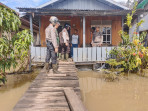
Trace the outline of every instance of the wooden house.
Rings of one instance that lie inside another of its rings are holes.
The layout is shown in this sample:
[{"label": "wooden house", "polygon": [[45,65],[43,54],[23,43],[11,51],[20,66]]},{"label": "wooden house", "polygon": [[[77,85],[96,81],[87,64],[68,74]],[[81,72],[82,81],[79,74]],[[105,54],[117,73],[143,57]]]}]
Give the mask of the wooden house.
[{"label": "wooden house", "polygon": [[[50,16],[57,16],[59,19],[62,26],[65,23],[69,23],[71,26],[71,34],[73,33],[74,29],[78,29],[78,31],[80,38],[80,46],[82,47],[76,48],[74,50],[74,58],[73,58],[76,63],[89,62],[101,62],[105,61],[107,57],[109,52],[112,48],[113,47],[118,45],[121,41],[121,39],[118,33],[123,27],[124,21],[126,14],[131,11],[126,7],[119,4],[111,0],[50,0],[50,1],[38,7],[34,8],[18,8],[20,12],[25,12],[26,16],[30,17],[30,21],[34,21],[38,22],[39,26],[40,38],[41,47],[32,47],[32,57],[34,57],[36,62],[37,61],[43,61],[45,60],[46,50],[45,33],[45,29],[49,24],[49,20]],[[96,26],[100,27],[103,34],[103,46],[101,47],[90,47],[91,39],[91,28]]]}]

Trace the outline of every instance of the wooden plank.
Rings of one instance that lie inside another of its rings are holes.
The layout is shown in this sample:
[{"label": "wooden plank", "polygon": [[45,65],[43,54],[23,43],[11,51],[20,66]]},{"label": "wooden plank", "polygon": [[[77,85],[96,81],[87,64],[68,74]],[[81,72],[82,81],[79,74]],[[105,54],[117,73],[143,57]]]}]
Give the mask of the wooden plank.
[{"label": "wooden plank", "polygon": [[102,47],[102,61],[106,61],[106,47]]},{"label": "wooden plank", "polygon": [[64,92],[69,103],[70,107],[72,111],[87,111],[87,110],[80,99],[73,90],[68,88],[69,89],[64,89]]},{"label": "wooden plank", "polygon": [[41,80],[44,79],[44,80],[48,79],[47,80],[51,79],[52,80],[78,80],[78,77],[72,76],[45,76],[41,78],[40,77],[35,79]]},{"label": "wooden plank", "polygon": [[64,96],[64,93],[62,92],[53,92],[55,93],[51,92],[41,92],[35,93],[37,92],[33,92],[31,93],[26,93],[25,92],[24,97],[30,97],[34,96],[35,97],[39,96],[44,97],[42,96],[46,97],[47,95],[47,97],[54,96]]},{"label": "wooden plank", "polygon": [[28,108],[20,108],[18,107],[17,109],[17,107],[12,110],[14,111],[69,111],[71,110],[67,107],[55,107],[57,108],[53,107],[55,108],[48,107],[44,108],[46,107],[42,108],[41,107],[39,108],[34,107],[30,108],[26,107]]},{"label": "wooden plank", "polygon": [[88,48],[88,61],[92,61],[92,48]]},{"label": "wooden plank", "polygon": [[[71,110],[67,108],[63,108],[59,107],[60,108],[22,108],[24,109],[20,108],[18,108],[14,111],[70,111]],[[21,109],[23,110],[20,110]],[[28,110],[26,110],[26,109],[27,109]]]},{"label": "wooden plank", "polygon": [[31,46],[31,59],[35,58],[36,54],[35,56],[35,47]]},{"label": "wooden plank", "polygon": [[82,60],[83,54],[82,56],[83,52],[82,54],[83,49],[82,48],[78,48],[78,62],[82,62],[83,58]]},{"label": "wooden plank", "polygon": [[[78,79],[76,70],[75,65],[75,63],[71,62],[60,62],[60,67],[59,67],[61,72],[66,72],[66,74],[62,73],[63,74],[53,74],[53,72],[51,69],[48,74],[47,72],[46,74],[45,70],[43,70],[41,72],[31,84],[30,86],[24,95],[19,101],[14,108],[13,111],[53,111],[70,111],[70,108],[67,100],[65,96],[64,90],[65,86],[67,88],[73,88],[73,89],[79,97],[81,97]],[[72,70],[69,68],[73,68]],[[69,69],[71,70],[66,70]]]},{"label": "wooden plank", "polygon": [[88,52],[87,48],[83,48],[83,62],[86,61],[88,61],[87,54],[88,53],[87,50]]},{"label": "wooden plank", "polygon": [[97,47],[97,61],[101,61],[102,60],[102,56],[101,49],[102,51],[101,47]]},{"label": "wooden plank", "polygon": [[64,83],[60,82],[62,83],[53,83],[39,84],[40,83],[37,84],[35,83],[30,86],[38,88],[41,87],[50,87],[48,86],[52,87],[50,86],[55,87],[79,87],[79,83],[71,83],[70,81],[68,82],[66,83],[68,84]]},{"label": "wooden plank", "polygon": [[[26,93],[33,93],[46,92],[63,92],[64,87],[42,87],[38,88],[34,87],[30,87],[27,91]],[[78,87],[74,87],[73,90],[76,91],[80,91],[80,88]],[[73,88],[71,87],[66,87],[69,88]]]},{"label": "wooden plank", "polygon": [[92,61],[96,61],[96,57],[97,53],[96,52],[96,47],[92,47]]},{"label": "wooden plank", "polygon": [[40,55],[41,51],[40,53],[40,47],[36,47],[36,61],[40,62],[40,57],[41,59]]},{"label": "wooden plank", "polygon": [[74,48],[73,51],[73,61],[76,62],[78,61],[78,52],[77,54],[78,48]]}]

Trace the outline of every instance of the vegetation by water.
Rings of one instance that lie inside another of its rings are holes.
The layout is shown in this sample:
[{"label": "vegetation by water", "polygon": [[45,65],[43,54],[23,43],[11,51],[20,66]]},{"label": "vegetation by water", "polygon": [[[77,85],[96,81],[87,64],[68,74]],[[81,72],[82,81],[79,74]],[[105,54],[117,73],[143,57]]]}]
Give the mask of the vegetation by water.
[{"label": "vegetation by water", "polygon": [[30,31],[27,30],[19,31],[20,25],[21,27],[21,22],[17,14],[13,10],[3,7],[5,6],[0,6],[0,82],[6,83],[6,70],[10,70],[12,67],[15,68],[19,65],[24,64],[24,63],[28,57],[29,47],[30,46],[33,39],[32,35],[31,35]]},{"label": "vegetation by water", "polygon": [[[122,43],[120,43],[120,45],[112,50],[111,50],[110,54],[114,56],[114,59],[111,59],[106,62],[112,66],[117,66],[113,68],[115,68],[120,66],[121,69],[122,67],[124,72],[128,72],[128,75],[131,72],[137,73],[140,72],[140,75],[144,70],[142,69],[146,69],[148,64],[148,48],[145,48],[143,42],[145,38],[147,33],[146,32],[142,32],[140,35],[136,32],[138,27],[145,21],[143,20],[142,20],[138,22],[134,33],[133,34],[131,38],[130,37],[128,33],[122,30],[119,32],[122,38]],[[127,14],[127,20],[125,24],[129,29],[132,28],[131,22],[132,24],[133,17],[136,11],[137,3],[136,1],[136,3],[133,10],[131,14]]]}]

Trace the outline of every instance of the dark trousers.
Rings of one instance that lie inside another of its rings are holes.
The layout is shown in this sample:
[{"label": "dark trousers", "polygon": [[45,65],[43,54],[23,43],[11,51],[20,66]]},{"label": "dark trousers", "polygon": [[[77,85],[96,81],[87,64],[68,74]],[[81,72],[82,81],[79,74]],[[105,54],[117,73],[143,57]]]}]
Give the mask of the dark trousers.
[{"label": "dark trousers", "polygon": [[73,57],[73,48],[77,48],[78,46],[78,44],[72,44],[71,49],[71,57]]},{"label": "dark trousers", "polygon": [[69,54],[69,46],[65,46],[67,45],[64,43],[62,44],[61,45],[61,53],[63,54],[67,54],[65,53]]},{"label": "dark trousers", "polygon": [[55,49],[52,43],[53,42],[47,41],[47,52],[46,59],[46,63],[49,63],[51,58],[52,62],[52,64],[56,64],[57,62],[57,56],[55,52]]}]

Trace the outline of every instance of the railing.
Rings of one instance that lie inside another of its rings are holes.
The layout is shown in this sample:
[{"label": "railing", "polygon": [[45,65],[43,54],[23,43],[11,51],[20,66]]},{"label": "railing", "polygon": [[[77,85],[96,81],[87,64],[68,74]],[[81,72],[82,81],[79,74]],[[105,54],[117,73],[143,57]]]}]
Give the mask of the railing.
[{"label": "railing", "polygon": [[97,62],[105,61],[106,61],[106,60],[109,55],[109,52],[115,47],[89,47],[85,48],[74,48],[74,52],[72,53],[74,53],[73,58],[74,62],[96,62],[99,61]]},{"label": "railing", "polygon": [[33,62],[45,62],[46,54],[46,47],[36,47],[32,46],[31,49],[31,58]]},{"label": "railing", "polygon": [[[115,47],[89,47],[85,48],[74,48],[73,57],[74,62],[97,62],[106,61],[107,56],[108,58],[109,52]],[[33,47],[32,45],[31,50],[31,57],[33,62],[45,62],[46,54],[46,47]]]}]

